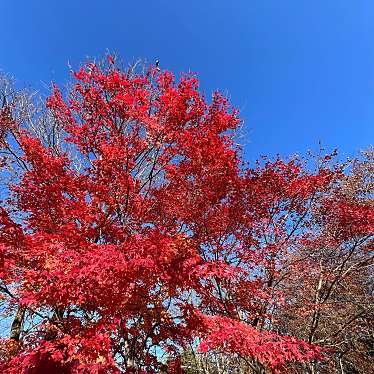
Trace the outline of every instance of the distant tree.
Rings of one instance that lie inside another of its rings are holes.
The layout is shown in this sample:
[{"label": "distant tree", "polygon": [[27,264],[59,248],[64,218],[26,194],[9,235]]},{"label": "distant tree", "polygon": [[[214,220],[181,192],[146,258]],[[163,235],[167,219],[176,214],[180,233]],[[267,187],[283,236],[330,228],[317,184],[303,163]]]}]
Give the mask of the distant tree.
[{"label": "distant tree", "polygon": [[360,374],[374,372],[374,325],[374,280],[373,230],[374,154],[371,150],[364,153],[364,157],[353,162],[350,172],[328,190],[327,195],[316,201],[314,212],[315,231],[313,240],[309,240],[287,259],[287,272],[284,272],[282,282],[286,303],[277,310],[278,327],[283,332],[329,348],[329,360],[322,365],[317,363],[308,365],[312,373],[345,373]]},{"label": "distant tree", "polygon": [[[240,123],[237,113],[219,93],[215,93],[210,104],[199,92],[196,76],[184,75],[178,83],[172,74],[157,67],[141,70],[134,68],[120,70],[111,56],[106,64],[89,63],[73,75],[75,81],[66,96],[56,87],[39,114],[19,119],[14,108],[6,101],[2,107],[0,121],[2,151],[6,157],[0,223],[0,255],[1,299],[11,326],[0,346],[2,372],[7,373],[150,373],[154,372],[181,373],[191,372],[193,360],[207,372],[231,373],[238,368],[244,372],[263,373],[283,373],[300,365],[309,371],[309,364],[329,356],[315,341],[288,328],[278,322],[282,309],[295,307],[287,296],[287,288],[294,278],[305,279],[310,269],[291,265],[293,258],[305,248],[313,250],[327,237],[327,223],[321,218],[337,216],[337,225],[348,232],[353,218],[359,220],[356,234],[367,235],[372,226],[372,207],[355,200],[350,203],[351,216],[344,218],[345,208],[334,191],[346,181],[344,173],[325,158],[314,173],[300,161],[265,161],[252,168],[243,162],[235,134]],[[314,277],[305,288],[306,294],[313,286]]]}]

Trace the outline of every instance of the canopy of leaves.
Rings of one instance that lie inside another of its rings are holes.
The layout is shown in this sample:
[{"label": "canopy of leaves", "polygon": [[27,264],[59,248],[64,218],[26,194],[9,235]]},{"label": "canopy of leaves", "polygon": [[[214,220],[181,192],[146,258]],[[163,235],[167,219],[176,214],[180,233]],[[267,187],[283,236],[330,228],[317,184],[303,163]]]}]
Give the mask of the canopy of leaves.
[{"label": "canopy of leaves", "polygon": [[[18,101],[5,102],[0,113],[0,131],[2,154],[2,204],[0,218],[0,254],[1,300],[8,316],[12,318],[9,334],[0,343],[0,368],[3,373],[127,373],[184,372],[180,353],[191,347],[201,353],[216,352],[236,356],[255,372],[283,373],[296,367],[326,359],[330,353],[316,343],[325,343],[317,333],[324,301],[337,292],[336,286],[349,281],[347,256],[354,252],[357,259],[351,266],[369,265],[370,242],[374,221],[372,200],[343,187],[352,182],[328,156],[318,160],[316,171],[312,172],[300,161],[266,160],[251,168],[244,163],[235,136],[240,124],[238,113],[221,94],[215,93],[209,103],[199,91],[199,82],[194,75],[184,75],[179,81],[169,72],[153,67],[140,72],[133,68],[120,70],[111,57],[105,65],[90,63],[74,74],[74,83],[65,96],[57,86],[47,101],[45,112],[16,118]],[[312,327],[298,332],[287,313],[292,310],[293,315],[311,319]],[[324,255],[338,250],[332,266],[320,268],[322,247]],[[304,292],[301,300],[296,295],[301,288]],[[338,322],[338,330],[346,322]]]}]

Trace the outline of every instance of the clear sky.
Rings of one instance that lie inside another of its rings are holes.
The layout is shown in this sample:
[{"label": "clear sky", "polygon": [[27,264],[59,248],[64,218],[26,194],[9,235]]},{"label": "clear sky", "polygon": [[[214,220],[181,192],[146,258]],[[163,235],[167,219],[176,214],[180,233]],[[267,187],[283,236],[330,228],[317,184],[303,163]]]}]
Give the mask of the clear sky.
[{"label": "clear sky", "polygon": [[318,140],[329,149],[338,148],[343,156],[350,156],[374,143],[374,0],[214,0],[155,0],[130,1],[124,0],[0,0],[0,69],[15,76],[20,83],[40,88],[52,81],[63,83],[68,79],[68,61],[75,67],[87,57],[103,56],[107,49],[118,51],[123,59],[132,60],[142,58],[150,62],[160,59],[161,66],[177,73],[190,70],[199,74],[203,90],[208,96],[212,90],[219,89],[230,97],[233,104],[240,108],[244,126],[241,141],[244,145],[246,157],[251,160],[261,155],[305,153],[309,149],[318,149]]}]

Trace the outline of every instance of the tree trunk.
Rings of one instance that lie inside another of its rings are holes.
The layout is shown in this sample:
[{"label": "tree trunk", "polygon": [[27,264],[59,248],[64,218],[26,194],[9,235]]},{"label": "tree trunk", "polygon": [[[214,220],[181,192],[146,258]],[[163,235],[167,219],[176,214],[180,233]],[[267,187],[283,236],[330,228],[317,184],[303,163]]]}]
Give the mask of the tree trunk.
[{"label": "tree trunk", "polygon": [[10,339],[12,339],[16,341],[19,341],[22,329],[26,308],[19,306],[11,326],[10,335]]}]

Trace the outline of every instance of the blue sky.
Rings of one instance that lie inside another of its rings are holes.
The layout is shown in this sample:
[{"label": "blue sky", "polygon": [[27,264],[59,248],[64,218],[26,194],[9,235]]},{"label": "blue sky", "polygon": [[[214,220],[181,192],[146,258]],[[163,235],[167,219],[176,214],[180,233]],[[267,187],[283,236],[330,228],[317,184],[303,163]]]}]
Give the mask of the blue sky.
[{"label": "blue sky", "polygon": [[252,160],[262,155],[305,153],[309,149],[317,150],[319,141],[329,149],[338,148],[342,156],[351,156],[374,142],[374,0],[242,0],[222,1],[198,0],[182,1],[175,0],[139,1],[58,0],[8,1],[2,0],[0,5],[1,40],[0,47],[0,69],[15,76],[19,83],[41,88],[52,81],[63,83],[68,79],[68,62],[75,66],[89,57],[102,56],[107,49],[118,51],[123,59],[132,61],[141,57],[152,63],[159,57],[161,66],[177,73],[190,70],[198,73],[205,93],[218,89],[225,93],[240,110],[244,125],[241,138],[247,159]]}]

